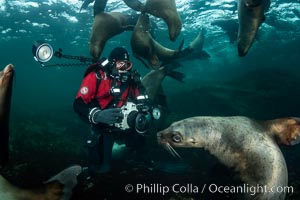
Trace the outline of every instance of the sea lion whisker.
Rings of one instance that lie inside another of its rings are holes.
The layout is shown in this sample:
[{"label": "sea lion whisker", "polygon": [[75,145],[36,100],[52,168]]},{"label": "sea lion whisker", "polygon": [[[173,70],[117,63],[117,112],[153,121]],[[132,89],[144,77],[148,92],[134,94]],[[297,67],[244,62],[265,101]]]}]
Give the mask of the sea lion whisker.
[{"label": "sea lion whisker", "polygon": [[175,150],[172,146],[171,148],[174,152],[177,158],[182,159],[180,155],[179,155],[177,151],[175,151]]},{"label": "sea lion whisker", "polygon": [[177,158],[182,159],[181,157],[175,149],[168,143],[167,144],[169,149],[172,155]]},{"label": "sea lion whisker", "polygon": [[165,143],[164,148],[174,157],[176,157],[174,153],[171,149],[171,147],[169,143]]},{"label": "sea lion whisker", "polygon": [[171,149],[170,148],[170,144],[169,143],[165,143],[164,148],[165,146],[165,148],[171,155],[175,157],[175,156]]}]

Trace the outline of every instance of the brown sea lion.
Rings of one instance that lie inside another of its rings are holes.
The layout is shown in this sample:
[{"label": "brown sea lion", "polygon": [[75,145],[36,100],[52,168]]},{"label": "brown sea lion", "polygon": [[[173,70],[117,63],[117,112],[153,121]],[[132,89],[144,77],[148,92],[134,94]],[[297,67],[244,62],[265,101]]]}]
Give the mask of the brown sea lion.
[{"label": "brown sea lion", "polygon": [[12,64],[8,64],[1,72],[0,70],[0,166],[4,165],[8,160],[9,158],[9,122],[10,108],[13,84],[14,68]]},{"label": "brown sea lion", "polygon": [[95,16],[91,34],[90,41],[90,53],[94,60],[94,62],[98,60],[102,52],[107,41],[108,40],[114,36],[123,32],[124,31],[129,30],[133,30],[138,18],[138,15],[128,15],[117,12],[111,12],[107,13],[101,12],[103,13],[100,13]]},{"label": "brown sea lion", "polygon": [[[139,17],[136,25],[133,31],[131,38],[131,48],[133,53],[136,57],[140,57],[146,59],[153,68],[156,69],[159,67],[161,61],[169,61],[177,57],[180,51],[181,50],[174,50],[164,47],[152,38],[151,34],[149,33],[150,25],[149,16],[144,13],[139,15]],[[180,49],[183,44],[183,42],[182,42],[179,49]]]},{"label": "brown sea lion", "polygon": [[169,37],[171,41],[175,41],[177,37],[180,33],[181,32],[182,24],[181,19],[177,11],[175,0],[147,0],[144,6],[139,0],[124,0],[125,3],[130,7],[135,10],[148,13],[156,17],[163,19],[167,24],[169,32]]},{"label": "brown sea lion", "polygon": [[172,147],[193,148],[203,148],[216,157],[221,162],[227,166],[236,170],[240,175],[240,179],[251,186],[255,186],[259,185],[268,189],[268,192],[258,192],[251,199],[265,200],[266,199],[270,200],[277,199],[283,200],[285,197],[285,192],[269,192],[273,187],[282,187],[287,186],[288,180],[288,174],[285,160],[276,142],[288,145],[296,144],[300,142],[300,118],[286,118],[264,121],[258,121],[245,117],[240,116],[232,117],[194,117],[175,122],[166,129],[157,133],[158,142],[175,155],[177,153]]},{"label": "brown sea lion", "polygon": [[239,0],[238,3],[238,18],[239,22],[238,39],[238,53],[240,57],[241,57],[245,56],[248,52],[254,40],[258,30],[261,24],[265,21],[265,17],[264,12],[268,9],[270,4],[270,0]]}]

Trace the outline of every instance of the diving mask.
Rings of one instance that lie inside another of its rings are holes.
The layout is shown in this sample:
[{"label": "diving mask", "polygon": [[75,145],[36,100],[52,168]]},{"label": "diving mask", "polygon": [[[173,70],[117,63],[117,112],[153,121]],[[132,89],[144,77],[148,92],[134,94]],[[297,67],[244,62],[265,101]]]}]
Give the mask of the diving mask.
[{"label": "diving mask", "polygon": [[120,73],[126,72],[130,70],[132,67],[132,63],[130,61],[126,60],[120,60],[115,62],[116,66],[116,68],[119,72]]}]

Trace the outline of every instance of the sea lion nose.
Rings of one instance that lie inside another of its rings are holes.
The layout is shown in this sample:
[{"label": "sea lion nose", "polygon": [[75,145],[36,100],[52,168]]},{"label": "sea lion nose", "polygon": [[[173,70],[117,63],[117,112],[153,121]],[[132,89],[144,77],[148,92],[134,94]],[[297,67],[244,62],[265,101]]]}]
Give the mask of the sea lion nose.
[{"label": "sea lion nose", "polygon": [[161,131],[157,133],[157,142],[160,142],[165,141],[165,140]]},{"label": "sea lion nose", "polygon": [[157,137],[161,137],[162,136],[161,132],[158,132],[157,135]]}]

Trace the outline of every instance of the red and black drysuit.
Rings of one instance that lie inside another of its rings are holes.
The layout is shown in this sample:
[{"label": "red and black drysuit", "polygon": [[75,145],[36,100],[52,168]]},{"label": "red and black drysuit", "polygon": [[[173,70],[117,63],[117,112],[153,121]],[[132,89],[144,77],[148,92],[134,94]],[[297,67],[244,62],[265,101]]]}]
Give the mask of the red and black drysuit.
[{"label": "red and black drysuit", "polygon": [[[141,135],[136,133],[134,129],[123,130],[101,123],[95,124],[89,119],[91,110],[96,107],[100,108],[102,110],[113,107],[121,108],[128,101],[134,102],[139,94],[140,96],[140,88],[138,83],[133,78],[125,82],[121,82],[106,72],[105,68],[99,66],[96,64],[89,67],[82,81],[81,85],[74,102],[74,109],[84,121],[89,121],[91,125],[91,136],[86,142],[86,146],[88,147],[89,163],[89,172],[94,173],[102,173],[109,170],[113,144],[116,137],[119,138],[124,139],[127,146],[134,146],[142,143],[144,139]],[[120,95],[117,97],[111,94],[111,90],[112,86],[120,88]]]}]

